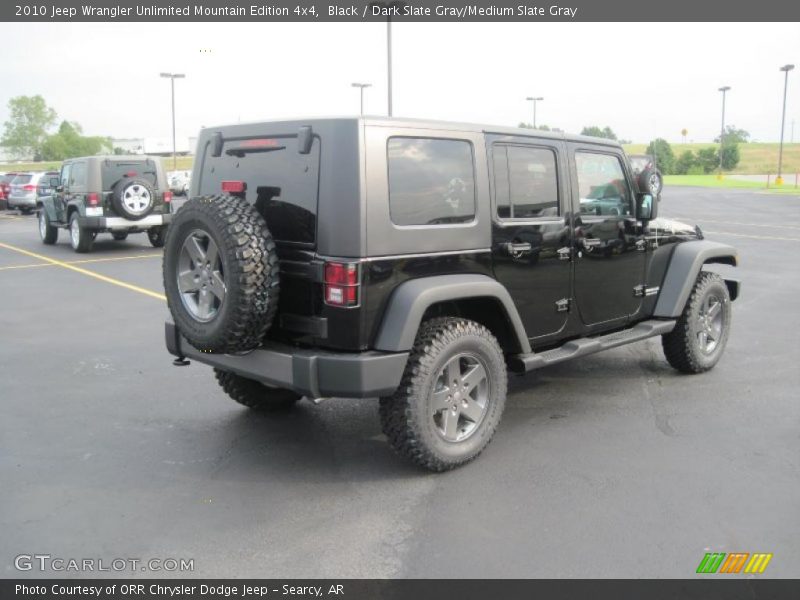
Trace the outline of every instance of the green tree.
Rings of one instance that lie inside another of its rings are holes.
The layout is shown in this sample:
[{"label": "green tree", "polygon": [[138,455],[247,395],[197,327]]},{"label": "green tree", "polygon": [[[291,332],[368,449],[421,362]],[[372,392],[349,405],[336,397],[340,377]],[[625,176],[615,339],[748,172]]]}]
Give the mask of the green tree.
[{"label": "green tree", "polygon": [[646,153],[654,157],[658,168],[662,174],[673,174],[675,166],[675,158],[670,144],[661,137],[651,141],[646,150]]},{"label": "green tree", "polygon": [[42,146],[47,136],[47,130],[55,123],[57,116],[56,111],[48,106],[41,95],[34,96],[19,96],[9,99],[8,106],[10,119],[4,123],[4,130],[0,144],[7,148],[9,152],[17,156],[28,158],[40,158]]},{"label": "green tree", "polygon": [[[730,143],[734,144],[743,143],[749,143],[750,133],[743,129],[739,129],[732,125],[730,125],[725,128],[724,140],[726,144]],[[720,143],[720,139],[718,135],[714,140],[715,143]]]},{"label": "green tree", "polygon": [[710,173],[717,169],[719,165],[719,157],[716,149],[712,147],[704,148],[698,151],[697,156],[697,162],[702,168],[705,173]]},{"label": "green tree", "polygon": [[726,142],[721,149],[721,158],[722,168],[725,170],[733,170],[738,165],[740,158],[740,154],[738,144],[734,143],[728,143],[726,138]]},{"label": "green tree", "polygon": [[61,160],[74,157],[95,155],[103,151],[112,151],[112,146],[109,139],[101,136],[83,136],[81,126],[75,122],[63,121],[57,133],[47,137],[42,147],[42,159],[47,160]]},{"label": "green tree", "polygon": [[[536,129],[544,131],[562,132],[563,130],[559,128],[555,127],[551,127],[545,124],[537,125]],[[521,122],[518,125],[519,128],[533,129],[533,125],[529,123]]]},{"label": "green tree", "polygon": [[687,150],[682,153],[675,162],[674,167],[674,174],[684,175],[689,173],[692,168],[698,165],[698,161],[697,158],[692,151]]},{"label": "green tree", "polygon": [[601,129],[600,127],[596,126],[586,126],[581,130],[581,135],[604,138],[614,140],[618,140],[616,135],[611,128],[607,126]]}]

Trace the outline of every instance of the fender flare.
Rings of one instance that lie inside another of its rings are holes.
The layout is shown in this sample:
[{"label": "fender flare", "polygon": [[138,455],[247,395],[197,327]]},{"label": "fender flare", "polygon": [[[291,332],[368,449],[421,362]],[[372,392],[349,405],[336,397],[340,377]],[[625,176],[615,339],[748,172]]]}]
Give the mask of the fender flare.
[{"label": "fender flare", "polygon": [[431,306],[440,302],[473,298],[491,298],[499,301],[505,312],[505,316],[516,338],[522,353],[531,353],[531,347],[519,314],[506,288],[497,281],[485,275],[473,274],[457,274],[426,277],[409,280],[399,285],[390,298],[383,315],[374,346],[376,350],[397,352],[409,351],[412,347],[425,312]]},{"label": "fender flare", "polygon": [[54,204],[51,196],[43,196],[37,200],[37,208],[40,210],[44,210],[51,222],[56,222],[56,214]]},{"label": "fender flare", "polygon": [[[703,265],[709,263],[718,263],[738,266],[738,254],[735,248],[726,244],[705,240],[697,240],[679,243],[673,252],[663,281],[654,313],[656,317],[676,318],[681,315]],[[737,295],[739,287],[738,281],[725,281],[728,286],[734,285]],[[734,293],[731,299],[735,299]]]}]

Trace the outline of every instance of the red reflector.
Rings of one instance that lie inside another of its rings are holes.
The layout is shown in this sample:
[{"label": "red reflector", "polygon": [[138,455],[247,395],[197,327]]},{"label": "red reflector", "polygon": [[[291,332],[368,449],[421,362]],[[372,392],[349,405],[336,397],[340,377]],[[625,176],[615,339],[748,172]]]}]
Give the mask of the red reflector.
[{"label": "red reflector", "polygon": [[126,177],[135,177],[139,174],[135,171],[130,171],[125,174]]},{"label": "red reflector", "polygon": [[165,191],[163,194],[163,200],[166,204],[167,203],[171,202],[173,195],[171,191]]},{"label": "red reflector", "polygon": [[99,198],[97,193],[92,192],[87,194],[87,201],[89,205],[93,206],[97,206],[99,203]]},{"label": "red reflector", "polygon": [[357,263],[347,263],[327,262],[324,266],[324,299],[327,304],[338,306],[354,306],[358,305],[359,273]]},{"label": "red reflector", "polygon": [[249,140],[244,140],[241,144],[242,147],[251,148],[277,147],[279,144],[278,140],[274,139],[251,139]]},{"label": "red reflector", "polygon": [[228,193],[241,193],[245,191],[246,187],[245,182],[241,181],[221,181],[221,187],[222,191]]},{"label": "red reflector", "polygon": [[26,184],[28,185],[23,185],[22,188],[25,191],[32,191],[36,189],[36,186],[31,184]]},{"label": "red reflector", "polygon": [[354,285],[358,284],[358,278],[357,265],[353,263],[348,264],[329,262],[325,264],[324,283],[344,285]]}]

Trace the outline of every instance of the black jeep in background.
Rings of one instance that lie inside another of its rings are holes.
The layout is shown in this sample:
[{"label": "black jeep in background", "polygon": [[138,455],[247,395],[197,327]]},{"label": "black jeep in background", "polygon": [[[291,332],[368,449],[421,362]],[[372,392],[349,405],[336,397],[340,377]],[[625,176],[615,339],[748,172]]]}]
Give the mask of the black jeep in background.
[{"label": "black jeep in background", "polygon": [[201,131],[189,200],[175,216],[167,234],[163,268],[164,284],[173,321],[166,323],[166,344],[181,365],[187,357],[214,367],[219,384],[236,401],[256,409],[287,407],[302,397],[380,397],[380,421],[391,444],[401,455],[438,472],[474,459],[489,442],[499,422],[506,400],[507,370],[520,373],[659,335],[668,362],[683,373],[700,373],[713,367],[722,356],[730,331],[731,303],[739,294],[739,282],[705,269],[712,262],[736,266],[737,254],[731,246],[704,240],[699,228],[657,219],[658,199],[649,193],[649,170],[636,180],[621,146],[608,140],[510,128],[378,118],[341,118],[210,127]]},{"label": "black jeep in background", "polygon": [[160,160],[156,157],[115,155],[75,158],[64,161],[59,174],[48,179],[50,194],[37,197],[36,204],[38,211],[40,237],[44,244],[54,244],[58,240],[58,228],[69,229],[71,246],[77,253],[90,251],[97,234],[109,231],[115,240],[122,241],[131,233],[146,232],[153,247],[163,247],[167,227],[171,219],[170,204],[172,198]]}]

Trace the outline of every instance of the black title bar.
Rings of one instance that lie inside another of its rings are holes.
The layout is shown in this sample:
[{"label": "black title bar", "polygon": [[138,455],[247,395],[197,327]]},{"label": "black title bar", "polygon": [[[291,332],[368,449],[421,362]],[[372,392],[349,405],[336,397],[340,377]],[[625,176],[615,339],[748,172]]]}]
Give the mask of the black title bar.
[{"label": "black title bar", "polygon": [[[660,2],[645,0],[572,0],[543,2],[514,0],[497,0],[493,2],[473,2],[462,0],[419,0],[374,2],[337,0],[252,1],[200,0],[152,0],[141,2],[126,0],[60,0],[53,2],[4,0],[0,5],[0,21],[13,22],[181,22],[223,21],[232,22],[308,22],[383,21],[388,18],[397,21],[436,22],[660,22],[783,22],[800,21],[800,3],[783,0],[763,0],[748,2],[735,2],[716,0],[671,0]],[[631,39],[646,44],[648,40],[646,31],[631,29]],[[602,32],[598,32],[598,43],[602,44]],[[681,35],[678,24],[674,35]]]}]

